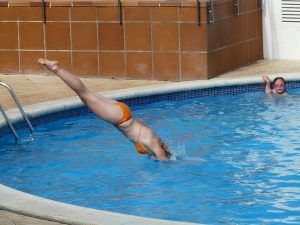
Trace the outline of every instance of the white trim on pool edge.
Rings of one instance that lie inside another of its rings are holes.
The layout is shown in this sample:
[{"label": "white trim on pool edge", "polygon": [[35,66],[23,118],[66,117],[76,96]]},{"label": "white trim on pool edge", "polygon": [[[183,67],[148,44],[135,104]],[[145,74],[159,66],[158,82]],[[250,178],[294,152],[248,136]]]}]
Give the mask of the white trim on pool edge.
[{"label": "white trim on pool edge", "polygon": [[[36,218],[52,221],[75,225],[148,225],[152,224],[159,225],[191,225],[196,223],[179,222],[135,216],[88,208],[73,205],[55,201],[39,197],[10,188],[0,184],[0,209],[1,209]],[[100,93],[108,98],[119,99],[125,99],[150,95],[171,93],[181,91],[185,91],[210,88],[226,86],[252,84],[259,83],[263,83],[261,76],[255,76],[257,77],[229,79],[221,78],[216,78],[211,80],[199,81],[192,81],[134,88]],[[25,112],[31,117],[36,117],[50,113],[79,107],[83,104],[78,97],[73,97],[41,103],[24,107]],[[21,120],[21,116],[17,109],[6,111],[9,118],[14,122]],[[284,76],[287,81],[296,81],[300,80],[300,74],[285,74]],[[0,122],[0,127],[6,125],[3,119]],[[270,75],[271,80],[276,75]]]}]

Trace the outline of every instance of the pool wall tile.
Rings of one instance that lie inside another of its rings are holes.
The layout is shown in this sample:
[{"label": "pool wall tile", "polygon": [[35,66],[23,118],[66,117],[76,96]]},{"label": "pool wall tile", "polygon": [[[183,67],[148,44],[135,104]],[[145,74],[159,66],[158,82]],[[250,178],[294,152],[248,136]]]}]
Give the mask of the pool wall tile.
[{"label": "pool wall tile", "polygon": [[47,19],[48,23],[50,20],[51,22],[56,21],[62,21],[69,22],[69,13],[70,9],[67,7],[50,7],[52,8],[47,8],[47,12],[46,10],[47,15]]},{"label": "pool wall tile", "polygon": [[229,45],[233,43],[230,43],[230,37],[232,33],[231,29],[229,28],[229,24],[230,20],[229,19],[227,20],[223,20],[219,22],[219,26],[218,27],[220,34],[222,34],[222,38],[219,38],[219,43],[221,48]]},{"label": "pool wall tile", "polygon": [[5,50],[7,51],[0,51],[0,66],[2,69],[4,73],[15,73],[19,71],[19,52],[15,51]]},{"label": "pool wall tile", "polygon": [[127,7],[125,8],[124,9],[124,20],[127,21],[151,21],[151,8],[149,7]]},{"label": "pool wall tile", "polygon": [[98,40],[97,33],[98,35],[97,28],[97,24],[93,22],[87,22],[83,23],[77,22],[72,22],[71,25],[71,33],[72,39],[71,37],[72,43],[71,41],[72,50],[95,50],[95,46],[97,46],[97,38]]},{"label": "pool wall tile", "polygon": [[263,22],[262,11],[257,11],[257,18],[258,16],[257,21],[257,34],[259,37],[263,37]]},{"label": "pool wall tile", "polygon": [[98,53],[96,52],[81,51],[75,52],[75,50],[72,54],[72,61],[73,69],[73,73],[80,75],[78,76],[87,77],[98,77]]},{"label": "pool wall tile", "polygon": [[72,7],[71,10],[71,19],[73,22],[76,21],[91,21],[95,22],[97,17],[97,8],[93,7]]},{"label": "pool wall tile", "polygon": [[[229,62],[231,67],[240,67],[247,64],[248,58],[248,42],[244,43],[230,47],[229,50]],[[239,60],[236,60],[237,59]]]},{"label": "pool wall tile", "polygon": [[125,50],[124,45],[124,34],[123,36],[124,31],[124,27],[117,23],[112,23],[106,22],[108,23],[100,23],[98,24],[99,42],[99,49],[102,50],[112,51],[112,50],[116,51],[117,50]]},{"label": "pool wall tile", "polygon": [[105,1],[94,1],[93,4],[94,6],[99,7],[114,7],[118,6],[118,1],[116,0],[106,0],[108,1],[103,0]]},{"label": "pool wall tile", "polygon": [[200,26],[194,23],[181,23],[180,26],[180,47],[181,51],[191,51],[189,52],[196,51],[202,51],[203,53],[207,51],[207,42],[206,31],[207,27],[205,23]]},{"label": "pool wall tile", "polygon": [[255,39],[251,41],[249,41],[249,60],[251,61],[255,61],[256,58],[261,57],[262,57],[262,54],[261,54],[263,46],[263,39],[261,38],[259,39]]},{"label": "pool wall tile", "polygon": [[122,2],[122,6],[127,7],[137,7],[139,5],[139,1],[137,0],[129,0]]},{"label": "pool wall tile", "polygon": [[[74,1],[52,0],[46,1],[45,15],[42,11],[42,3],[38,1],[21,0],[15,1],[1,1],[0,10],[0,24],[4,27],[12,23],[18,24],[16,33],[8,29],[2,29],[4,37],[10,37],[14,45],[5,44],[5,46],[0,47],[0,51],[14,50],[19,52],[30,51],[37,53],[43,50],[45,56],[50,56],[45,51],[68,52],[73,58],[74,52],[95,53],[98,58],[97,63],[91,63],[88,73],[82,72],[87,65],[78,66],[71,60],[71,71],[80,71],[78,75],[100,77],[101,66],[105,67],[102,71],[113,70],[109,73],[104,72],[104,76],[114,78],[126,78],[171,80],[182,81],[188,79],[208,79],[219,74],[256,61],[263,58],[262,37],[262,19],[261,0],[240,0],[240,16],[235,16],[235,0],[215,0],[215,23],[210,22],[209,17],[210,1],[200,1],[200,15],[198,14],[196,1],[188,0],[161,1],[139,0],[126,0],[122,1],[119,9],[117,0],[105,1],[84,1],[80,0]],[[153,68],[145,71],[138,74],[128,74],[133,71],[126,68],[143,68],[138,65],[133,65],[137,60],[125,60],[134,53],[150,54]],[[199,64],[194,64],[195,70],[186,74],[186,63],[181,63],[181,56],[195,53],[207,54],[206,65],[200,64],[204,67],[199,69]],[[123,52],[125,63],[125,75],[123,70],[108,69],[110,65],[107,60],[99,60],[101,54]],[[248,58],[244,58],[240,64],[240,57],[235,57],[236,62],[228,62],[222,63],[221,68],[215,68],[225,55],[230,55],[235,46],[240,46],[247,43]],[[179,64],[173,69],[174,63],[169,63],[163,69],[163,74],[157,74],[157,54],[178,55],[174,62]],[[4,65],[0,67],[0,73],[27,73],[32,70],[24,70],[19,60],[18,70],[8,70]],[[165,71],[174,71],[174,75]],[[256,50],[250,53],[251,47]],[[40,69],[32,72],[39,73]],[[57,30],[57,35],[52,34]]]},{"label": "pool wall tile", "polygon": [[[192,7],[181,7],[179,10],[179,20],[183,22],[191,22],[195,23],[195,18],[197,18],[197,11]],[[204,23],[206,22],[206,10],[205,8],[201,8],[200,14],[201,22]]]},{"label": "pool wall tile", "polygon": [[154,53],[153,59],[153,63],[154,67],[153,70],[154,75],[154,79],[161,80],[169,80],[176,81],[180,80],[179,61],[179,57],[181,56],[177,53],[173,53],[157,52],[158,53]]},{"label": "pool wall tile", "polygon": [[[51,58],[56,60],[59,61],[60,65],[67,70],[70,71],[72,70],[71,61],[71,53],[68,51],[57,51],[54,50],[50,51],[46,51],[46,58]],[[49,75],[53,75],[53,73],[51,71],[47,70],[47,72]]]},{"label": "pool wall tile", "polygon": [[72,7],[72,2],[64,1],[58,1],[54,2],[56,1],[51,1],[50,4],[51,7]]},{"label": "pool wall tile", "polygon": [[179,49],[179,38],[178,36],[179,32],[178,25],[175,23],[167,23],[161,22],[163,23],[154,23],[152,26],[152,30],[153,50],[154,52],[159,51],[178,51]]},{"label": "pool wall tile", "polygon": [[[141,106],[158,102],[165,101],[179,101],[188,99],[199,98],[208,98],[227,95],[235,95],[250,92],[264,92],[265,88],[265,84],[261,83],[257,84],[251,84],[228,86],[218,87],[199,89],[194,89],[182,91],[178,91],[161,94],[156,94],[145,96],[124,98],[119,100],[126,103],[131,107],[137,106]],[[74,104],[67,104],[64,106],[58,106],[51,112],[34,113],[37,114],[33,117],[29,116],[31,121],[34,126],[42,123],[46,123],[50,121],[56,120],[69,117],[75,117],[79,115],[84,115],[88,113],[91,113],[89,109],[83,106],[81,102]],[[291,90],[296,88],[300,88],[300,81],[287,81],[287,90]],[[18,129],[23,128],[27,126],[21,118],[19,118],[14,122],[14,126]],[[10,133],[8,126],[0,126],[0,135],[4,135]]]},{"label": "pool wall tile", "polygon": [[93,2],[89,1],[72,1],[72,6],[77,7],[89,7],[87,6],[92,7],[93,6]]},{"label": "pool wall tile", "polygon": [[216,5],[215,11],[216,9],[215,19],[220,19],[225,17],[229,17],[234,14],[234,4],[231,3],[233,2],[226,2],[223,4]]},{"label": "pool wall tile", "polygon": [[149,53],[152,49],[151,34],[151,24],[147,22],[139,22],[135,23],[126,23],[125,26],[125,42],[126,50],[129,51],[149,51]]},{"label": "pool wall tile", "polygon": [[18,9],[16,8],[8,8],[6,5],[5,7],[0,5],[0,21],[17,21],[18,17]]},{"label": "pool wall tile", "polygon": [[258,33],[258,18],[257,11],[253,11],[253,12],[248,13],[248,26],[247,24],[248,30],[248,39],[251,39],[257,37]]},{"label": "pool wall tile", "polygon": [[0,2],[0,7],[8,7],[8,2],[6,1],[2,1],[4,2]]},{"label": "pool wall tile", "polygon": [[[30,3],[30,7],[42,7],[43,5],[43,3],[41,2],[31,1]],[[46,3],[45,2],[45,4],[46,4]]]},{"label": "pool wall tile", "polygon": [[247,6],[248,10],[254,10],[260,7],[261,7],[260,2],[260,0],[248,0],[247,2]]},{"label": "pool wall tile", "polygon": [[50,24],[49,22],[45,28],[46,42],[46,49],[49,50],[66,50],[70,49],[70,44],[71,46],[70,39],[70,23],[68,22],[51,22]]},{"label": "pool wall tile", "polygon": [[247,16],[248,18],[247,14],[244,14],[239,17],[238,26],[239,36],[239,40],[240,42],[245,41],[247,40],[248,36],[248,25],[247,25],[248,23],[247,18],[248,20]]},{"label": "pool wall tile", "polygon": [[24,72],[25,73],[36,74],[45,73],[45,68],[38,63],[37,60],[39,58],[44,58],[45,56],[45,51],[43,50],[39,50],[41,51],[20,51],[20,70]]},{"label": "pool wall tile", "polygon": [[209,26],[207,26],[207,40],[210,40],[207,43],[207,48],[208,50],[220,48],[221,47],[220,42],[220,33],[219,24],[213,24]]},{"label": "pool wall tile", "polygon": [[208,54],[208,70],[211,75],[214,76],[215,74],[224,73],[229,66],[230,62],[229,55],[229,49],[225,48],[221,49],[219,49]]},{"label": "pool wall tile", "polygon": [[238,29],[235,29],[231,30],[230,27],[238,27],[238,23],[239,17],[230,17],[232,18],[228,19],[228,28],[230,31],[228,35],[228,41],[229,45],[235,45],[233,44],[238,43],[239,36],[238,33]]},{"label": "pool wall tile", "polygon": [[162,101],[177,101],[195,98],[209,97],[213,97],[225,95],[234,95],[243,93],[247,92],[260,91],[264,91],[265,85],[263,84],[252,84],[248,85],[241,85],[225,87],[218,87],[205,89],[184,91],[172,93],[163,94],[159,94],[151,96],[146,96],[122,100],[131,106],[149,104]]},{"label": "pool wall tile", "polygon": [[1,33],[0,38],[0,49],[17,49],[18,47],[18,40],[17,36],[18,32],[18,26],[17,22],[11,22],[9,23],[0,23],[0,29]]},{"label": "pool wall tile", "polygon": [[116,51],[112,52],[100,52],[99,55],[99,76],[102,77],[111,77],[117,74],[119,74],[120,77],[122,75],[124,78],[125,76],[125,53],[121,51]]},{"label": "pool wall tile", "polygon": [[166,1],[161,1],[159,5],[161,7],[178,7],[182,6],[182,2],[180,1],[175,1],[177,0],[171,1],[173,0],[170,0]]},{"label": "pool wall tile", "polygon": [[127,78],[138,79],[146,79],[150,76],[148,75],[153,73],[152,62],[152,56],[151,52],[129,52],[131,53],[127,53],[126,62],[126,64]]},{"label": "pool wall tile", "polygon": [[28,49],[35,50],[44,50],[44,33],[43,26],[42,22],[24,22],[19,24],[19,34],[20,48],[26,50],[30,50]]},{"label": "pool wall tile", "polygon": [[9,1],[8,3],[8,7],[30,7],[30,2],[28,1]]},{"label": "pool wall tile", "polygon": [[157,1],[147,0],[143,0],[145,1],[139,1],[138,3],[138,7],[159,7],[159,4],[161,4]]},{"label": "pool wall tile", "polygon": [[20,7],[19,10],[18,15],[19,13],[19,20],[22,21],[42,21],[42,11],[41,7]]},{"label": "pool wall tile", "polygon": [[152,20],[154,21],[158,21],[163,22],[161,21],[170,22],[175,21],[175,23],[178,19],[178,8],[176,7],[153,7],[152,9],[151,7],[151,12]]},{"label": "pool wall tile", "polygon": [[118,22],[119,15],[118,14],[118,8],[116,7],[100,7],[99,6],[97,15],[98,17],[98,21],[101,22],[105,21]]},{"label": "pool wall tile", "polygon": [[181,75],[181,80],[187,80],[204,79],[207,73],[207,55],[203,53],[194,52],[190,53],[186,53],[182,53],[181,56],[181,71],[182,77]]},{"label": "pool wall tile", "polygon": [[248,63],[249,47],[249,43],[247,42],[245,42],[237,46],[234,47],[237,47],[237,51],[238,55],[237,56],[238,60],[237,60],[239,68],[241,66],[247,65],[246,64]]},{"label": "pool wall tile", "polygon": [[240,12],[242,13],[247,12],[247,4],[248,0],[240,0]]}]

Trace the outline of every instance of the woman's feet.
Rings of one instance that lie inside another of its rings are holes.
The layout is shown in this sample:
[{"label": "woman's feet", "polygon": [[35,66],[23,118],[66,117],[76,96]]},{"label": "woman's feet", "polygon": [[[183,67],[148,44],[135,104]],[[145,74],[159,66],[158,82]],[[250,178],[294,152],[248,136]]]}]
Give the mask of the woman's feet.
[{"label": "woman's feet", "polygon": [[57,61],[51,61],[44,59],[40,58],[39,60],[38,58],[38,62],[43,65],[48,69],[54,72],[57,72],[60,68],[60,67]]}]

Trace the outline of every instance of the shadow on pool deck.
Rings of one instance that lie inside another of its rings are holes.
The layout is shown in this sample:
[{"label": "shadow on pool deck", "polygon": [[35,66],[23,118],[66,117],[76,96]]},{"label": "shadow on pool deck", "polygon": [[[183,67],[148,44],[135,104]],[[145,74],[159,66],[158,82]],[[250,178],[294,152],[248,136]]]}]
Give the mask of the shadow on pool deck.
[{"label": "shadow on pool deck", "polygon": [[[29,105],[46,101],[69,97],[75,95],[58,77],[54,76],[28,75],[0,75],[0,81],[7,83],[12,87],[19,98],[22,105]],[[253,64],[221,75],[212,79],[229,79],[242,77],[261,76],[265,74],[276,74],[284,76],[285,73],[300,73],[300,61],[290,60],[262,60]],[[99,92],[122,89],[134,87],[138,87],[170,83],[165,81],[143,80],[119,80],[115,79],[83,78],[83,82],[94,91]],[[0,225],[59,225],[60,223],[41,220],[16,214],[2,210],[0,210]],[[15,108],[15,105],[8,91],[1,91],[1,105],[4,106],[5,110]]]}]

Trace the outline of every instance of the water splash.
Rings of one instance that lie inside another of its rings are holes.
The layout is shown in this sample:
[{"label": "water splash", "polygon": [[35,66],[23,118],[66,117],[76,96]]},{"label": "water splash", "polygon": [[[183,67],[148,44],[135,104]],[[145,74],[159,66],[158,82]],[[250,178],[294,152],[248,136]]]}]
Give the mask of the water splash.
[{"label": "water splash", "polygon": [[191,157],[187,154],[185,145],[181,143],[179,143],[176,148],[173,149],[171,158],[169,159],[172,161],[179,161],[177,160],[184,161],[188,161],[193,162],[191,161],[200,162],[206,161],[204,159],[195,157]]}]

